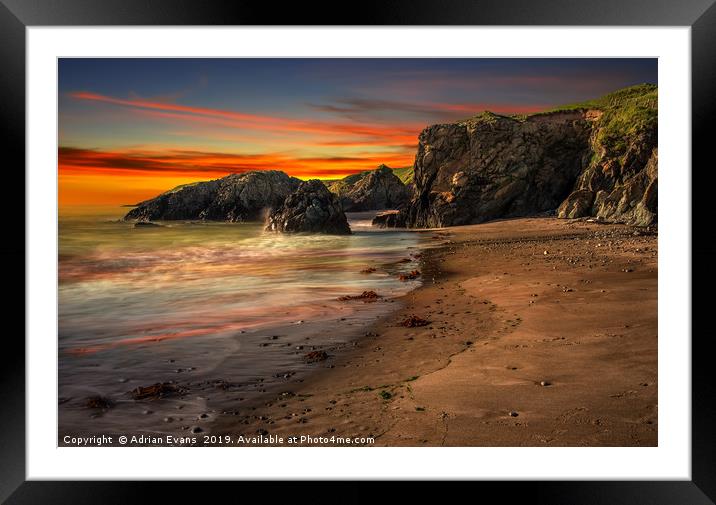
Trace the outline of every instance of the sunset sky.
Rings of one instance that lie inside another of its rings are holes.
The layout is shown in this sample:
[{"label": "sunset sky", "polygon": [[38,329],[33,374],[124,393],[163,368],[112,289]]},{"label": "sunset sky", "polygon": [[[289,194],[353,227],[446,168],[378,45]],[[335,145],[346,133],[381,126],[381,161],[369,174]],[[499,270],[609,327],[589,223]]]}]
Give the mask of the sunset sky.
[{"label": "sunset sky", "polygon": [[657,83],[657,59],[169,59],[59,59],[59,206],[132,204],[182,184],[251,170],[278,169],[300,178],[337,178],[384,163],[392,167],[412,166],[419,132],[429,124],[456,121],[486,110],[506,114],[536,112],[562,104],[594,98],[622,87],[645,82]]}]

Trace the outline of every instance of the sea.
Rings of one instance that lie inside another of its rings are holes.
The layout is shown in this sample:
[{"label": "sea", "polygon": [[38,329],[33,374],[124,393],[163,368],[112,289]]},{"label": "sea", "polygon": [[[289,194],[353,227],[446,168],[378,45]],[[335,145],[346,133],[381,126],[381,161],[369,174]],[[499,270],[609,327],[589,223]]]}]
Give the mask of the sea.
[{"label": "sea", "polygon": [[[400,280],[399,275],[419,268],[419,251],[427,242],[425,234],[409,231],[376,229],[369,225],[375,213],[347,214],[353,234],[347,236],[280,234],[264,231],[263,223],[157,222],[158,226],[136,227],[120,218],[130,209],[115,207],[61,212],[58,221],[59,244],[58,259],[58,439],[61,446],[65,434],[178,434],[205,430],[206,423],[233,405],[260,400],[326,366],[331,366],[332,358],[315,363],[305,358],[309,352],[324,351],[331,358],[352,344],[377,320],[394,311],[402,296],[419,286],[423,279]],[[135,392],[156,384],[170,385],[167,395],[137,401]],[[339,297],[357,295],[374,290],[381,298],[369,304],[361,300],[339,301]]]}]

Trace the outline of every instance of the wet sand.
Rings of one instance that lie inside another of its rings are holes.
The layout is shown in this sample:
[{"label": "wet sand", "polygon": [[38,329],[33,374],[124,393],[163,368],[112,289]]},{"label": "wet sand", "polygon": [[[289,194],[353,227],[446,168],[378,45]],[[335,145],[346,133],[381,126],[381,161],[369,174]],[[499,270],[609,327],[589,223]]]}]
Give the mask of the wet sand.
[{"label": "wet sand", "polygon": [[[543,218],[509,220],[435,231],[434,240],[444,246],[423,251],[420,264],[424,285],[399,300],[399,309],[378,322],[348,348],[312,365],[316,368],[301,383],[289,383],[272,398],[252,405],[244,404],[206,426],[211,435],[256,436],[373,437],[374,441],[363,445],[396,446],[657,446],[657,235],[625,226]],[[399,324],[413,314],[431,322],[423,327],[404,327]],[[330,441],[325,445],[350,445]]]}]

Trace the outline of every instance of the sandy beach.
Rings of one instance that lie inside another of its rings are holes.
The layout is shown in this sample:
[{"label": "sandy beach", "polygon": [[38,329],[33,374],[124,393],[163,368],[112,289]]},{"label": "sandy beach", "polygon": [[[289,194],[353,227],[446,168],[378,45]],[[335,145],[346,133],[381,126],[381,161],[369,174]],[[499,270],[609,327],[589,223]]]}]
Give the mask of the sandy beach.
[{"label": "sandy beach", "polygon": [[[628,226],[549,218],[527,218],[436,230],[432,238],[439,247],[425,249],[418,261],[424,285],[398,300],[397,308],[340,352],[332,352],[300,381],[289,382],[273,398],[225,412],[205,427],[211,435],[345,437],[372,437],[365,445],[388,446],[657,446],[657,234]],[[412,316],[429,322],[423,326],[409,327],[401,325]]]}]

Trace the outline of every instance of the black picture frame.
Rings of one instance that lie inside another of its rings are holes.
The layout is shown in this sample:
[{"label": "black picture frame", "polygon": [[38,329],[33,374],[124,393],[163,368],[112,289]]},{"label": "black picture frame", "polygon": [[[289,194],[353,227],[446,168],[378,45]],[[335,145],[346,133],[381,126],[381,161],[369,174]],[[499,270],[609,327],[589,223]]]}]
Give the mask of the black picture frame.
[{"label": "black picture frame", "polygon": [[[17,504],[34,503],[126,503],[151,496],[150,492],[162,486],[162,500],[169,502],[188,500],[187,483],[117,482],[42,482],[25,480],[25,346],[20,334],[24,334],[25,282],[25,268],[24,172],[17,167],[25,167],[25,29],[30,26],[103,25],[380,25],[685,26],[691,27],[692,111],[692,166],[698,168],[698,184],[693,184],[696,171],[684,166],[692,173],[692,335],[668,335],[692,343],[692,481],[481,482],[451,484],[450,493],[477,492],[497,492],[500,501],[510,503],[537,502],[555,504],[708,504],[716,499],[715,389],[709,347],[711,333],[705,330],[708,319],[709,289],[713,284],[716,250],[709,236],[713,178],[708,126],[716,115],[716,0],[589,0],[454,0],[448,3],[422,0],[360,2],[360,8],[348,9],[344,3],[319,4],[287,3],[279,6],[268,2],[185,0],[0,0],[0,111],[5,168],[4,183],[13,214],[5,220],[6,239],[0,248],[5,267],[5,278],[12,281],[13,290],[7,289],[4,307],[5,320],[19,323],[15,330],[5,332],[0,375],[0,501]],[[340,490],[333,489],[338,483],[324,484],[320,493],[305,493],[304,483],[267,484],[263,483],[211,483],[212,492],[230,492],[235,496],[269,492],[273,503],[281,494],[311,501],[367,502],[382,494],[385,483],[348,483]],[[427,499],[432,491],[424,483],[412,483],[410,489]],[[23,220],[19,218],[17,209],[23,209]]]}]

